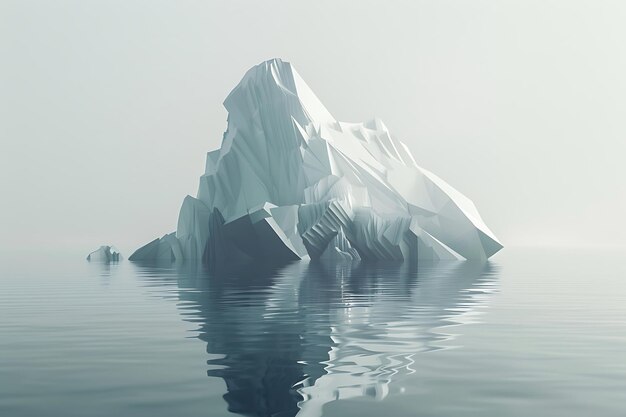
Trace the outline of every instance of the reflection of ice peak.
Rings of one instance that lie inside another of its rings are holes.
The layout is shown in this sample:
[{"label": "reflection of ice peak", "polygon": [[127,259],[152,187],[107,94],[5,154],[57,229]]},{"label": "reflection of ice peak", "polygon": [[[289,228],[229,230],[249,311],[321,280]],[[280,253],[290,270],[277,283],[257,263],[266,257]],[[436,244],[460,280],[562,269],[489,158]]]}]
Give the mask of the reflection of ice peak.
[{"label": "reflection of ice peak", "polygon": [[340,399],[362,397],[385,398],[393,389],[393,381],[397,376],[412,373],[413,357],[416,353],[443,348],[453,342],[445,326],[472,321],[494,288],[493,268],[488,264],[456,263],[422,264],[416,269],[408,264],[327,264],[310,262],[292,264],[280,269],[242,271],[228,276],[213,276],[192,268],[176,270],[181,311],[185,319],[198,324],[198,337],[206,342],[209,355],[209,376],[223,378],[228,391],[224,396],[230,411],[243,415],[320,416],[323,404]]}]

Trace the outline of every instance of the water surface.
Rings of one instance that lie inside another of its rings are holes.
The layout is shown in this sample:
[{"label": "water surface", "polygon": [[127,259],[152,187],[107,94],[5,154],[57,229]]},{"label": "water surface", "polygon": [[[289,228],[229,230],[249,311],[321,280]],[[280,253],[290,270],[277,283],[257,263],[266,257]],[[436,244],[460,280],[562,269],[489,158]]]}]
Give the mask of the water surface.
[{"label": "water surface", "polygon": [[115,264],[95,264],[67,256],[13,257],[0,263],[0,416],[383,416],[626,416],[626,268],[621,251],[507,249],[486,264],[468,262],[410,265],[380,263],[336,266],[303,262],[272,269],[258,268],[231,273],[211,274],[201,268],[140,265],[125,261]]}]

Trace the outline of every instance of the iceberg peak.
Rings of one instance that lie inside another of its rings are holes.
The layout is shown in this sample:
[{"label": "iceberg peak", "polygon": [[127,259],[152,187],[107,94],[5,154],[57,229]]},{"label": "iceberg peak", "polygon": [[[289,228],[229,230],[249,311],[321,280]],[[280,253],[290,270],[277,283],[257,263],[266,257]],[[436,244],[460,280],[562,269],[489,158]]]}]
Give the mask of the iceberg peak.
[{"label": "iceberg peak", "polygon": [[140,248],[131,256],[130,260],[200,260],[214,266],[245,262],[264,262],[279,263],[307,257],[330,259],[378,259],[399,260],[486,259],[503,247],[486,225],[470,200],[434,174],[418,166],[406,145],[392,135],[386,125],[378,118],[362,123],[337,122],[291,64],[276,58],[252,67],[223,102],[228,114],[228,124],[220,149],[207,153],[205,172],[201,177],[197,197],[186,196],[181,209],[177,231]]}]

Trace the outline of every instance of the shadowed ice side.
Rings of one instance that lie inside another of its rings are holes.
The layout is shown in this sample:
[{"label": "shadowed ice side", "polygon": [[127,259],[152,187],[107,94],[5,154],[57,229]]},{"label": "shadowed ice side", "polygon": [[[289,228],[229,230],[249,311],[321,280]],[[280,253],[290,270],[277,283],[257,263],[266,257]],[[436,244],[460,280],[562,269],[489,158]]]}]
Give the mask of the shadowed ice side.
[{"label": "shadowed ice side", "polygon": [[497,290],[494,266],[489,263],[462,262],[409,264],[367,263],[337,265],[319,262],[295,262],[284,267],[240,271],[226,276],[187,266],[161,268],[138,264],[138,273],[148,286],[170,279],[176,283],[175,292],[183,318],[198,325],[198,337],[207,343],[208,376],[223,378],[227,388],[224,398],[230,412],[248,416],[287,416],[320,417],[324,405],[332,401],[358,397],[385,398],[393,389],[393,380],[413,372],[413,355],[454,345],[453,336],[447,326],[474,322],[492,293]]}]

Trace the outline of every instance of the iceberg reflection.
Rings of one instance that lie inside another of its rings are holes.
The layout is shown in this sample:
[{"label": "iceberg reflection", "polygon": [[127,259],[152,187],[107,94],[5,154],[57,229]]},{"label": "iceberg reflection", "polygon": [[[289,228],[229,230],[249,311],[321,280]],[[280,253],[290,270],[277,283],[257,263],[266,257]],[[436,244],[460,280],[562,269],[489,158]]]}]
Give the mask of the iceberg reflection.
[{"label": "iceberg reflection", "polygon": [[184,319],[198,324],[198,338],[207,343],[209,376],[222,378],[226,384],[225,400],[231,413],[255,416],[321,416],[324,404],[336,400],[366,396],[381,399],[388,396],[394,377],[414,372],[412,358],[416,353],[454,346],[454,335],[445,327],[474,322],[492,293],[497,290],[496,269],[491,263],[460,262],[412,265],[407,264],[361,263],[354,266],[298,262],[279,268],[247,270],[225,274],[212,274],[200,269],[183,267],[164,269],[140,265],[140,275],[147,280],[161,280],[168,276],[175,282],[180,311]]}]

